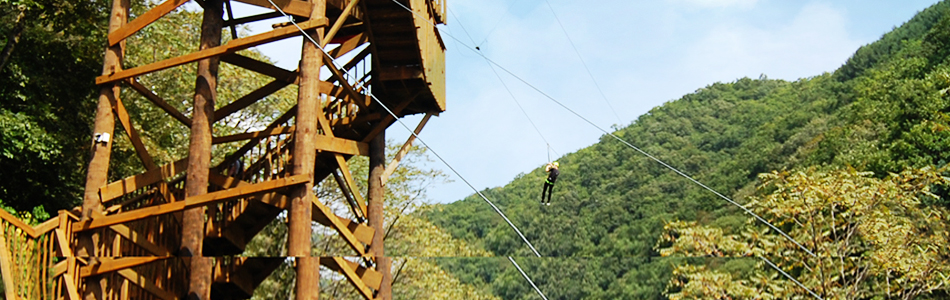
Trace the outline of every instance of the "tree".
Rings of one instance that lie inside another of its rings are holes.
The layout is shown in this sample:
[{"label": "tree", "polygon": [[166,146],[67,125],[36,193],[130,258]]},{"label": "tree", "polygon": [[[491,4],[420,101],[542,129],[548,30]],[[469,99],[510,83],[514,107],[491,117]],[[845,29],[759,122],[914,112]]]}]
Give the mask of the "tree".
[{"label": "tree", "polygon": [[[702,226],[695,222],[670,222],[656,248],[664,256],[729,257],[766,257],[825,299],[861,299],[876,298],[913,299],[919,297],[946,297],[950,281],[950,249],[944,246],[950,241],[950,223],[946,222],[947,209],[924,204],[940,197],[931,192],[935,187],[946,187],[950,180],[940,175],[943,170],[925,169],[912,169],[880,179],[867,172],[858,172],[852,169],[826,172],[776,172],[760,175],[762,196],[752,198],[748,207],[786,232],[816,255],[809,255],[793,243],[750,218],[746,225],[734,233],[712,226]],[[758,262],[754,273],[744,277],[711,268],[688,265],[677,268],[668,288],[670,299],[690,298],[743,299],[765,298],[784,299],[810,296],[770,267],[764,260]]]}]

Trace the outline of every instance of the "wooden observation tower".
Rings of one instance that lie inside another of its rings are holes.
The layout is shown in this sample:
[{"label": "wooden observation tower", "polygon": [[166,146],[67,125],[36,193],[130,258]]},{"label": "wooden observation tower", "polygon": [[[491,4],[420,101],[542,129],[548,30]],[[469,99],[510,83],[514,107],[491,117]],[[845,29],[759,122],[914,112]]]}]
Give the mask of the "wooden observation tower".
[{"label": "wooden observation tower", "polygon": [[[129,0],[113,0],[103,75],[95,79],[101,90],[94,127],[92,157],[89,165],[82,208],[59,212],[56,217],[33,228],[0,210],[0,266],[8,299],[247,299],[267,276],[283,263],[292,263],[296,273],[295,299],[318,299],[321,269],[335,272],[367,299],[391,299],[391,260],[384,255],[382,234],[384,183],[402,155],[386,163],[384,132],[396,119],[369,95],[369,91],[398,117],[414,114],[426,114],[416,130],[420,130],[431,115],[445,111],[444,45],[433,25],[444,22],[445,0],[233,0],[270,9],[270,13],[224,20],[230,13],[228,0],[195,0],[204,10],[198,51],[124,70],[124,40],[184,4],[188,0],[167,0],[129,21]],[[134,90],[190,129],[189,155],[164,165],[156,164],[134,127],[119,95],[122,88]],[[272,18],[277,23],[287,21],[273,5],[296,19],[296,23],[326,49],[326,53],[304,38],[298,70],[288,70],[238,54],[240,50],[303,34],[294,24],[279,23],[270,31],[221,43],[223,28]],[[213,124],[288,85],[298,85],[297,104],[262,130],[227,136],[215,135]],[[153,72],[193,62],[198,65],[191,117],[182,113],[135,79]],[[218,64],[226,63],[273,77],[273,81],[238,99],[217,98]],[[285,210],[289,225],[286,257],[242,257],[246,244]],[[116,122],[123,128],[145,168],[143,173],[113,182],[107,180]],[[317,225],[332,228],[353,252],[341,257],[314,257],[311,252],[312,227]],[[356,217],[340,217],[314,195],[313,186],[326,179],[336,181]],[[361,195],[346,161],[357,155],[369,156],[368,195]],[[213,157],[213,144],[242,143],[242,147],[221,157]],[[235,172],[236,160],[247,164]]]}]

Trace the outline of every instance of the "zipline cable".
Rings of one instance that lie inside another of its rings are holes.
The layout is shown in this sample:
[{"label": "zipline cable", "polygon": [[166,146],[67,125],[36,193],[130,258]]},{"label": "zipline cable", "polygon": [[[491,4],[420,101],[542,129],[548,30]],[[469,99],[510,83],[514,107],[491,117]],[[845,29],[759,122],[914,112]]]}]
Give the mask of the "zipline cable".
[{"label": "zipline cable", "polygon": [[[508,15],[508,13],[511,9],[518,1],[516,0],[510,3],[508,7],[493,27],[486,35],[484,39],[480,43],[475,43],[473,39],[473,44],[477,49],[482,45],[488,41],[488,39],[491,35]],[[460,20],[457,16],[455,19]],[[461,22],[458,23],[461,24]]]},{"label": "zipline cable", "polygon": [[804,289],[816,298],[820,300],[825,300],[810,289],[806,287],[799,281],[794,278],[783,270],[781,269],[769,260],[762,256],[758,256],[770,266],[791,280],[795,283],[800,287]]},{"label": "zipline cable", "polygon": [[[551,162],[551,151],[555,152],[555,157],[560,157],[557,151],[553,149],[549,142],[542,133],[539,128],[523,107],[506,83],[491,63],[486,60],[486,63],[498,79],[509,95],[526,118],[544,142],[546,145],[547,162]],[[459,21],[459,25],[463,31],[473,43],[476,43],[463,24]],[[457,20],[460,20],[454,13],[453,9],[448,8],[449,13]],[[479,51],[481,49],[475,49]]]},{"label": "zipline cable", "polygon": [[544,300],[548,300],[548,299],[535,284],[530,278],[523,270],[514,259],[510,256],[508,256],[509,261],[513,264],[522,275],[531,285],[535,290]]},{"label": "zipline cable", "polygon": [[618,120],[618,126],[624,123],[623,122],[610,102],[592,73],[575,44],[562,23],[556,12],[548,0],[544,0],[550,10],[554,16],[559,26],[564,34],[567,38],[578,57],[595,86],[605,102],[608,106],[613,114]]},{"label": "zipline cable", "polygon": [[[388,113],[426,148],[430,151],[457,176],[464,182],[495,210],[521,238],[529,247],[532,252],[538,257],[541,257],[538,251],[522,233],[497,206],[480,192],[466,179],[445,160],[420,137],[391,110],[371,92],[367,90],[368,95]],[[329,60],[333,65],[332,67],[342,71],[346,75],[347,71],[341,68],[333,57],[316,41],[297,24],[294,18],[285,13],[282,9],[271,0],[267,0],[273,7],[285,17],[300,31],[303,36],[317,47]],[[400,2],[395,2],[404,8]],[[339,80],[346,80],[342,78]]]},{"label": "zipline cable", "polygon": [[[813,257],[818,258],[815,254],[786,233],[757,214],[735,201],[702,183],[681,171],[617,136],[609,132],[583,116],[529,82],[481,53],[467,46],[468,50],[472,51],[503,71],[550,100],[605,134],[608,135],[663,166],[684,178],[703,188],[746,212],[762,223],[779,233],[788,240]],[[395,0],[391,0],[405,9],[422,18],[412,10]],[[450,34],[446,35],[464,45],[458,38]]]},{"label": "zipline cable", "polygon": [[[751,215],[760,222],[766,225],[777,232],[814,258],[819,258],[816,254],[808,249],[789,235],[746,207],[702,183],[681,171],[617,136],[607,131],[581,115],[519,76],[488,58],[480,52],[470,47],[466,47],[489,62],[517,79],[540,94],[547,98],[599,130],[654,161],[658,163],[690,181],[723,199]],[[438,30],[437,26],[426,18],[413,11],[401,3],[396,0],[391,0],[404,9],[426,21]],[[821,297],[803,285],[798,285],[817,298],[823,300]],[[782,275],[791,280],[800,283],[788,274],[779,270]],[[458,38],[450,34],[446,35],[464,45]],[[770,265],[774,265],[767,258],[759,256],[764,260],[768,261]]]}]

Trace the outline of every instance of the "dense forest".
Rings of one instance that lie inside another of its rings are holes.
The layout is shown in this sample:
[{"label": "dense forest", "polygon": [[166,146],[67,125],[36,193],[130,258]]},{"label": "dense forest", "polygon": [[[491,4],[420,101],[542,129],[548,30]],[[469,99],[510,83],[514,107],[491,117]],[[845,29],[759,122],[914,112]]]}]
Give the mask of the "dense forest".
[{"label": "dense forest", "polygon": [[[950,146],[950,3],[943,2],[930,7],[873,43],[862,47],[836,71],[790,82],[763,77],[712,84],[654,109],[613,133],[748,207],[788,233],[815,257],[724,200],[607,136],[594,145],[559,158],[561,170],[551,206],[539,207],[540,188],[546,174],[541,168],[519,175],[505,186],[481,191],[507,213],[545,258],[535,258],[517,235],[477,196],[432,208],[424,215],[451,235],[499,256],[519,256],[549,299],[704,299],[803,298],[811,296],[768,265],[766,258],[826,299],[943,298],[948,296],[948,234],[946,173]],[[535,293],[503,259],[449,258],[440,261],[442,267],[465,281],[505,299],[539,299]]]},{"label": "dense forest", "polygon": [[[656,108],[614,133],[751,209],[786,232],[814,256],[730,204],[607,136],[589,147],[559,158],[561,173],[551,206],[538,206],[544,171],[540,168],[516,177],[508,185],[482,191],[507,213],[545,257],[537,259],[499,216],[476,195],[445,205],[422,206],[426,185],[444,179],[440,172],[411,162],[391,180],[386,217],[392,229],[387,245],[398,258],[394,288],[398,299],[539,299],[503,255],[515,257],[550,299],[773,299],[806,298],[809,294],[768,265],[772,263],[826,299],[949,298],[950,270],[947,170],[950,134],[950,3],[941,1],[876,41],[859,49],[839,70],[791,82],[760,77],[713,84]],[[53,211],[74,207],[80,201],[97,90],[92,79],[100,73],[109,1],[0,0],[0,100],[0,207],[36,223]],[[151,26],[141,35],[161,40],[161,46],[130,40],[127,67],[177,55],[195,48],[200,14],[181,10],[170,15],[170,21]],[[150,148],[170,151],[154,154],[161,163],[181,156],[186,143],[185,128],[132,94],[123,95]],[[185,65],[140,80],[168,88],[157,92],[182,100],[174,105],[187,114],[193,86],[193,66]],[[290,105],[295,91],[283,90],[246,114],[227,120],[214,130],[225,133],[239,131]],[[278,219],[251,243],[247,255],[282,255],[284,229]],[[128,141],[116,140],[110,175],[115,180],[142,169]],[[287,297],[292,271],[286,267],[274,272],[255,298]],[[219,92],[224,98],[246,92],[266,79],[249,72],[228,76],[237,80],[220,83]],[[320,283],[332,298],[351,299],[342,281]],[[342,246],[323,239],[313,246],[327,254]],[[146,11],[150,1],[133,1],[133,13]],[[266,61],[260,53],[249,51],[244,54]],[[221,73],[243,71],[223,65]],[[415,158],[425,160],[423,150],[415,149]],[[321,195],[329,202],[340,195]]]}]

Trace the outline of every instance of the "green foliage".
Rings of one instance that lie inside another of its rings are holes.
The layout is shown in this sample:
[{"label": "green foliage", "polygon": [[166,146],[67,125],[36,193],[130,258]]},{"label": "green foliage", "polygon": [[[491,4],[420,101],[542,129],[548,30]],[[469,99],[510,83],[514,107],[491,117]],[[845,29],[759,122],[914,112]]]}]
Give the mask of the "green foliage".
[{"label": "green foliage", "polygon": [[[871,173],[852,170],[802,173],[776,172],[762,175],[763,182],[760,188],[766,195],[755,197],[749,205],[752,209],[796,239],[817,255],[811,256],[752,218],[739,234],[724,235],[720,228],[699,225],[694,222],[673,222],[668,224],[658,246],[663,256],[748,256],[767,257],[825,299],[877,299],[890,298],[911,299],[924,295],[946,295],[950,277],[950,251],[945,246],[950,240],[946,208],[923,206],[924,199],[940,197],[930,192],[934,186],[946,186],[950,180],[930,169],[910,170],[881,179],[870,177]],[[678,266],[670,283],[670,298],[788,299],[809,296],[806,292],[760,262],[757,272],[747,276],[736,277],[726,271],[688,265]]]},{"label": "green foliage", "polygon": [[[753,193],[757,175],[775,170],[833,170],[848,167],[867,172],[880,179],[909,168],[948,165],[946,153],[950,153],[950,47],[950,2],[941,2],[923,11],[876,42],[861,48],[836,72],[793,81],[742,78],[730,83],[716,83],[655,108],[615,134],[733,199],[745,204]],[[600,142],[558,159],[562,166],[551,207],[538,207],[543,172],[540,168],[521,175],[503,187],[487,189],[483,193],[497,203],[543,255],[572,260],[595,257],[657,257],[670,248],[654,246],[665,225],[680,219],[689,226],[709,226],[681,239],[718,241],[686,250],[709,255],[738,252],[745,242],[746,221],[740,210],[607,136]],[[601,286],[579,278],[567,284],[542,284],[541,289],[554,294],[578,296],[570,299],[598,299],[613,290],[620,299],[661,299],[679,292],[665,290],[670,278],[686,280],[685,274],[720,271],[708,262],[699,262],[694,269],[664,265],[639,266],[627,270],[587,268],[587,272],[604,273],[610,278],[641,278],[636,286],[622,280],[613,280]],[[500,255],[530,256],[529,250],[505,223],[480,199],[472,196],[457,202],[438,206],[427,214],[431,221],[456,237]],[[469,282],[490,285],[497,295],[528,298],[532,292],[502,278],[448,263],[446,268]],[[767,280],[774,277],[760,261],[745,259],[733,265],[755,265],[759,277],[731,272],[732,278]],[[948,188],[938,187],[932,193],[941,197],[924,197],[923,207],[948,206]],[[536,275],[542,278],[565,270],[544,268]],[[721,290],[746,291],[738,287],[719,286]],[[582,295],[569,294],[576,289],[593,291]],[[648,274],[664,279],[650,282]],[[732,282],[723,277],[710,282]],[[774,289],[794,289],[784,285]]]},{"label": "green foliage", "polygon": [[0,34],[3,38],[4,53],[9,53],[0,67],[0,119],[0,186],[0,204],[21,211],[30,211],[39,206],[48,212],[71,207],[80,199],[82,181],[91,138],[90,129],[95,109],[95,96],[98,91],[92,79],[101,72],[101,62],[108,12],[108,1],[5,1],[0,1]]}]

